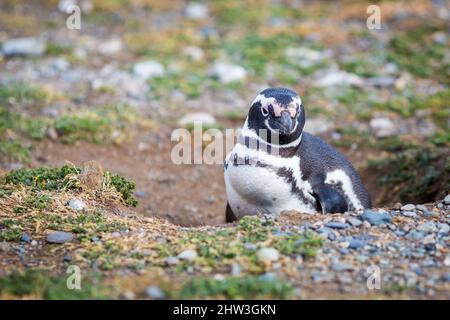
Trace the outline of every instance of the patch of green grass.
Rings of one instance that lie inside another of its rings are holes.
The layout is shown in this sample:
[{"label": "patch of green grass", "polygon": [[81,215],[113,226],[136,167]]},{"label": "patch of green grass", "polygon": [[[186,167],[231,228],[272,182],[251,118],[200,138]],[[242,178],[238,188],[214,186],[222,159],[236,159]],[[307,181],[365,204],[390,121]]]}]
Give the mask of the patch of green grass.
[{"label": "patch of green grass", "polygon": [[88,240],[95,236],[97,236],[104,232],[109,233],[116,231],[122,231],[127,228],[124,224],[114,221],[108,221],[105,217],[105,213],[97,211],[94,212],[78,213],[74,216],[63,216],[52,214],[48,214],[45,220],[49,223],[47,228],[55,230],[72,232],[78,234],[77,239],[81,241]]},{"label": "patch of green grass", "polygon": [[58,168],[46,168],[44,167],[31,169],[25,168],[12,171],[5,176],[5,184],[21,185],[29,187],[33,190],[66,190],[78,188],[78,182],[75,176],[81,173],[81,169],[71,166],[65,165]]},{"label": "patch of green grass", "polygon": [[122,194],[122,199],[125,204],[129,206],[135,207],[139,204],[138,203],[137,199],[134,197],[135,183],[128,180],[118,175],[110,173],[111,172],[106,172],[105,175],[110,181],[110,182],[115,188],[118,192]]},{"label": "patch of green grass", "polygon": [[13,211],[15,213],[24,213],[30,211],[28,210],[36,209],[40,211],[41,211],[47,208],[51,203],[51,198],[49,195],[43,194],[34,194],[24,199],[21,204],[14,208]]},{"label": "patch of green grass", "polygon": [[[4,184],[19,185],[25,186],[31,188],[32,191],[39,191],[46,190],[50,191],[63,190],[70,190],[79,189],[80,184],[77,176],[83,171],[79,168],[74,166],[65,165],[61,167],[51,168],[42,167],[32,169],[26,168],[20,169],[9,172],[4,178]],[[115,188],[117,192],[121,193],[123,202],[127,205],[132,206],[137,206],[138,202],[133,195],[135,187],[134,183],[118,175],[106,171],[104,174],[105,179]]]},{"label": "patch of green grass", "polygon": [[121,247],[116,242],[112,241],[108,241],[104,243],[97,243],[92,246],[82,254],[84,258],[88,259],[92,263],[102,270],[112,270],[116,265],[116,260],[117,256],[121,253]]},{"label": "patch of green grass", "polygon": [[298,43],[299,39],[300,38],[285,34],[279,34],[267,37],[263,37],[257,34],[250,34],[238,40],[228,41],[221,44],[223,50],[229,54],[229,56],[234,56],[238,53],[245,68],[253,71],[258,76],[263,76],[266,74],[267,66],[271,63],[286,65],[290,65],[294,68],[295,66],[289,63],[284,53],[284,49],[294,43]]},{"label": "patch of green grass", "polygon": [[71,275],[59,276],[52,276],[47,271],[38,269],[32,269],[22,272],[14,271],[0,278],[0,293],[5,293],[20,297],[32,295],[39,299],[59,300],[80,299],[103,299],[107,298],[102,287],[94,283],[95,277],[83,275],[80,290],[74,289],[72,290],[67,288],[67,278]]},{"label": "patch of green grass", "polygon": [[291,296],[293,289],[291,285],[280,280],[274,281],[266,280],[259,277],[251,276],[247,276],[245,277],[232,277],[222,280],[218,280],[207,278],[199,278],[193,279],[184,284],[178,296],[182,299],[203,298],[247,299],[286,299]]},{"label": "patch of green grass", "polygon": [[127,136],[130,124],[136,116],[136,112],[128,106],[119,104],[117,105],[111,105],[99,106],[90,110],[83,110],[66,114],[55,120],[53,125],[63,142],[69,143],[73,143],[80,140],[90,141],[95,143],[108,142],[119,142]]},{"label": "patch of green grass", "polygon": [[246,216],[240,220],[237,229],[241,232],[242,240],[245,242],[251,242],[253,243],[258,242],[262,242],[266,240],[273,229],[273,225],[274,225],[272,220],[263,220],[257,217],[250,216]]},{"label": "patch of green grass", "polygon": [[51,42],[47,44],[46,50],[46,54],[52,56],[67,55],[71,55],[73,52],[73,47],[57,43]]},{"label": "patch of green grass", "polygon": [[282,254],[289,255],[297,254],[307,258],[311,257],[315,257],[318,249],[320,249],[323,243],[323,238],[318,236],[311,233],[307,233],[303,235],[297,234],[291,236],[287,236],[279,237],[275,245],[275,246]]},{"label": "patch of green grass", "polygon": [[2,219],[0,222],[0,238],[1,240],[10,241],[14,241],[19,240],[22,232],[22,223],[20,220],[16,219]]},{"label": "patch of green grass", "polygon": [[9,103],[17,103],[23,105],[37,104],[46,102],[48,98],[48,95],[46,91],[39,87],[25,82],[12,82],[0,84],[0,105],[5,105]]},{"label": "patch of green grass", "polygon": [[187,73],[171,73],[162,77],[157,77],[153,78],[150,82],[150,89],[153,96],[158,99],[165,98],[169,97],[174,91],[179,91],[186,95],[189,98],[193,99],[198,97],[205,91],[208,79],[206,75],[202,72],[196,72],[195,70],[191,70]]},{"label": "patch of green grass", "polygon": [[445,60],[445,54],[447,49],[447,45],[434,42],[431,35],[437,31],[447,32],[445,25],[439,26],[434,26],[428,25],[416,28],[413,30],[402,33],[391,39],[388,45],[388,59],[394,62],[402,68],[419,77],[428,78],[432,78],[446,84],[450,84],[450,79],[448,76],[448,70],[450,67],[448,60]]}]

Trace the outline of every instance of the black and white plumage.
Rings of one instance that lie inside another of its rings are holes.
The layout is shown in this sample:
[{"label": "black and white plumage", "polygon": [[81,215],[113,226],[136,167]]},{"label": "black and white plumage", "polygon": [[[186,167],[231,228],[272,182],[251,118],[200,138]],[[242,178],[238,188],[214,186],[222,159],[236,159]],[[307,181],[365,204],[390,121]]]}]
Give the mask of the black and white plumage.
[{"label": "black and white plumage", "polygon": [[370,198],[358,174],[352,165],[342,154],[319,138],[303,131],[305,120],[305,111],[301,99],[294,91],[284,88],[270,88],[261,92],[253,101],[243,128],[233,149],[226,157],[224,175],[228,201],[226,212],[227,221],[232,221],[246,215],[253,215],[259,213],[277,215],[282,211],[293,210],[308,213],[332,213],[367,208],[371,206]]}]

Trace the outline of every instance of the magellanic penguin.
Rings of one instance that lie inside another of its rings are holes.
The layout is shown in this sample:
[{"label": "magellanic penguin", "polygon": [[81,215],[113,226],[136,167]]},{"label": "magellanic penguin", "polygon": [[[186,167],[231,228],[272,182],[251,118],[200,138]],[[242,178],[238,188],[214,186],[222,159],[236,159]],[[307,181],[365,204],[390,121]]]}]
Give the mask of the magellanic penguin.
[{"label": "magellanic penguin", "polygon": [[233,149],[227,156],[224,163],[224,175],[227,197],[226,219],[228,223],[246,215],[265,214],[276,216],[283,211],[292,210],[308,213],[336,213],[367,208],[371,207],[370,197],[363,184],[360,177],[352,165],[342,154],[319,138],[303,131],[305,123],[305,111],[300,97],[292,90],[285,88],[269,88],[262,91],[252,102],[247,118]]}]

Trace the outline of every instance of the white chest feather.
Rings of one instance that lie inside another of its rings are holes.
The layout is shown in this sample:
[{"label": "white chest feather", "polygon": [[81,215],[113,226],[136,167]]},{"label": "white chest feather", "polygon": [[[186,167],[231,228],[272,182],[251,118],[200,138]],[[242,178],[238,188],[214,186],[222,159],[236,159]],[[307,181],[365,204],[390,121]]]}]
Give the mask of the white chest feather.
[{"label": "white chest feather", "polygon": [[[315,199],[312,195],[312,189],[310,184],[306,181],[302,179],[302,175],[300,169],[300,159],[297,157],[285,158],[278,156],[271,155],[263,151],[249,149],[238,143],[228,156],[226,161],[227,165],[225,172],[225,182],[227,195],[230,206],[236,216],[251,215],[259,213],[278,215],[281,211],[294,210],[309,213],[315,213]],[[242,164],[234,165],[233,162],[235,154],[243,160],[247,155],[250,164]],[[278,169],[289,172],[289,176],[279,175]],[[295,184],[295,191],[293,187],[293,181]]]}]

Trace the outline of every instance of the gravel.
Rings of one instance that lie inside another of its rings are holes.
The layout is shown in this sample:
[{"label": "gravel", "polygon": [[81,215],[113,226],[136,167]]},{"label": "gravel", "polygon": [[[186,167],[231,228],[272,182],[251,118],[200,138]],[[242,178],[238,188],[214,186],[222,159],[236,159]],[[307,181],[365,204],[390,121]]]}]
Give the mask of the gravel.
[{"label": "gravel", "polygon": [[145,293],[148,298],[155,299],[164,299],[166,296],[166,294],[158,287],[154,285],[153,285],[151,286],[150,286],[145,289]]}]

